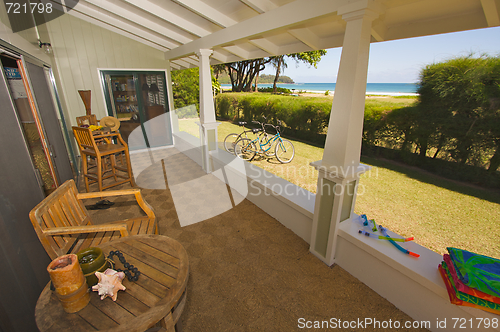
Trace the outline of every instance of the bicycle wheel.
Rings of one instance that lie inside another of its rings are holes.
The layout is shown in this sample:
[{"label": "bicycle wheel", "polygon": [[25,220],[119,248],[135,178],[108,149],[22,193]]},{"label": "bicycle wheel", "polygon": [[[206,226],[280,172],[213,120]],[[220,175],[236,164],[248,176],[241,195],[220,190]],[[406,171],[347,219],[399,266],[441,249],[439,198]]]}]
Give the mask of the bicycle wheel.
[{"label": "bicycle wheel", "polygon": [[244,138],[239,140],[235,143],[235,148],[234,148],[236,156],[237,156],[241,159],[246,160],[250,160],[255,156],[256,152],[256,147],[254,142],[249,139]]},{"label": "bicycle wheel", "polygon": [[234,133],[227,135],[224,140],[224,147],[226,151],[232,154],[235,154],[234,149],[236,141],[241,138],[240,137],[239,134]]},{"label": "bicycle wheel", "polygon": [[281,142],[278,142],[275,147],[275,154],[277,159],[282,163],[287,163],[291,162],[294,157],[295,152],[293,144],[288,140],[282,138]]}]

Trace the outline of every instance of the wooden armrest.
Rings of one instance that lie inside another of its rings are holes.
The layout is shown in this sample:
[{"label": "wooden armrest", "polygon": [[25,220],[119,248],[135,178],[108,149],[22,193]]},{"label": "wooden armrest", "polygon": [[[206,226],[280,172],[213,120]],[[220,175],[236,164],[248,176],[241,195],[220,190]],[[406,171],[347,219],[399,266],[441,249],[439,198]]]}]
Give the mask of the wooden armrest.
[{"label": "wooden armrest", "polygon": [[43,230],[43,233],[49,235],[59,235],[76,234],[87,233],[100,232],[115,231],[119,231],[122,237],[129,235],[126,223],[125,225],[124,223],[121,224],[113,224],[91,225],[83,226],[61,227],[56,227],[48,229]]},{"label": "wooden armrest", "polygon": [[82,193],[78,193],[77,195],[77,199],[88,199],[92,198],[109,197],[115,196],[132,195],[136,195],[138,192],[140,195],[140,189],[136,188],[135,188],[130,189],[115,190],[109,191],[96,192]]},{"label": "wooden armrest", "polygon": [[93,135],[94,139],[98,138],[115,137],[116,137],[121,134],[118,133],[116,132],[112,132],[108,134],[105,134]]},{"label": "wooden armrest", "polygon": [[129,195],[134,195],[136,200],[138,204],[148,217],[153,220],[155,219],[155,215],[153,211],[151,206],[146,202],[144,200],[141,193],[140,189],[136,188],[131,188],[133,189],[128,189],[108,191],[97,192],[87,193],[78,193],[77,196],[78,199],[87,199],[92,198],[107,197]]}]

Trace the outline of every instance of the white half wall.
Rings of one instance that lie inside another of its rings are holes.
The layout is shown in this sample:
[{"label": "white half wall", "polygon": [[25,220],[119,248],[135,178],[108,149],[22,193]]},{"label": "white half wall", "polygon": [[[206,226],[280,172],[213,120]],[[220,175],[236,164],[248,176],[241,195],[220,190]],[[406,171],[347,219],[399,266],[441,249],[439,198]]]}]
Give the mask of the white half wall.
[{"label": "white half wall", "polygon": [[[500,316],[478,309],[455,305],[450,303],[446,287],[438,271],[438,266],[442,260],[442,256],[413,242],[404,243],[404,247],[413,252],[420,254],[419,258],[412,257],[399,251],[389,242],[366,237],[357,232],[361,227],[357,220],[348,220],[340,224],[339,235],[335,263],[354,276],[415,320],[430,322],[430,331],[455,331],[459,330],[456,318],[460,318],[462,323],[466,320],[467,324],[477,327],[481,317],[500,320]],[[461,329],[469,331],[500,331],[500,327],[487,329],[475,328]],[[446,327],[442,322],[446,319]],[[396,234],[389,232],[390,236]],[[437,322],[441,322],[439,327]]]}]

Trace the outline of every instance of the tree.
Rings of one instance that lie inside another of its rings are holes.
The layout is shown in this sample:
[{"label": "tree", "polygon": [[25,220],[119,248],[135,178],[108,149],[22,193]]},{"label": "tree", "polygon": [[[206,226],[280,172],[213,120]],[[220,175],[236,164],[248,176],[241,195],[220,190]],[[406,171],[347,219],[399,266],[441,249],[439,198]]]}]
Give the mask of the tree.
[{"label": "tree", "polygon": [[174,106],[176,109],[194,104],[199,111],[199,72],[198,68],[190,68],[192,69],[177,70],[171,72],[171,76],[173,85],[172,89],[174,98]]},{"label": "tree", "polygon": [[250,92],[255,78],[257,74],[265,68],[265,64],[269,63],[271,61],[268,57],[267,59],[262,59],[248,60],[230,63],[225,64],[228,73],[230,78],[233,92]]},{"label": "tree", "polygon": [[418,92],[420,96],[418,107],[419,112],[416,131],[416,140],[420,150],[420,157],[425,158],[428,148],[433,147],[439,151],[446,143],[451,157],[459,163],[464,164],[474,156],[484,155],[483,149],[496,150],[490,161],[490,169],[496,170],[500,164],[500,152],[499,103],[495,101],[500,100],[500,58],[483,55],[476,57],[469,55],[426,66],[421,72]]},{"label": "tree", "polygon": [[419,120],[420,133],[419,137],[420,155],[425,156],[431,140],[443,142],[447,140],[451,142],[450,153],[453,159],[463,164],[469,159],[473,147],[479,139],[477,121],[483,116],[485,100],[481,71],[479,69],[484,65],[485,57],[475,58],[468,56],[456,58],[440,63],[428,65],[421,72],[418,92],[420,93],[420,108],[422,112]]},{"label": "tree", "polygon": [[279,77],[281,73],[287,66],[286,59],[290,58],[294,59],[297,63],[302,62],[306,63],[315,68],[317,68],[317,65],[320,61],[322,56],[326,55],[327,51],[325,50],[317,50],[313,51],[289,54],[271,57],[271,62],[276,69],[276,73],[273,86],[273,92],[276,93],[277,91],[277,84]]},{"label": "tree", "polygon": [[219,79],[219,75],[226,72],[226,68],[225,64],[216,64],[218,65],[213,65],[212,64],[211,69],[213,73],[213,74],[217,80]]},{"label": "tree", "polygon": [[500,56],[492,58],[488,58],[483,69],[483,79],[486,98],[485,115],[482,121],[479,125],[484,136],[484,149],[492,149],[494,152],[492,157],[490,158],[488,171],[495,172],[500,166]]},{"label": "tree", "polygon": [[279,77],[281,73],[287,66],[287,65],[284,60],[285,59],[285,55],[281,55],[279,56],[271,57],[271,64],[275,67],[276,71],[276,72],[273,84],[273,93],[277,93],[277,84]]}]

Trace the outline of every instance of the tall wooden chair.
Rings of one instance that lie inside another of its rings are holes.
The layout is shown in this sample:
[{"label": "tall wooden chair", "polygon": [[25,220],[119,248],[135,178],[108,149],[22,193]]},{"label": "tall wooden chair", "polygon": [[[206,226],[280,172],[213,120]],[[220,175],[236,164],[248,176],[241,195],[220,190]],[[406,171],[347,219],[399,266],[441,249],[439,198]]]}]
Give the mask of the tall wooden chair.
[{"label": "tall wooden chair", "polygon": [[[93,135],[91,130],[87,128],[76,127],[72,127],[74,135],[78,144],[83,164],[83,170],[86,189],[89,193],[89,184],[96,182],[98,183],[99,191],[128,182],[134,187],[134,182],[131,168],[130,157],[127,145],[121,136],[119,132],[113,132],[106,134]],[[95,172],[89,172],[88,157],[92,157],[96,159],[97,166]],[[115,154],[125,153],[125,165],[118,166],[116,162]],[[110,155],[110,167],[103,170],[103,158]],[[110,184],[103,186],[103,180],[113,177],[115,181]],[[106,143],[97,144],[95,140],[104,139]],[[113,143],[111,138],[117,137],[117,144]],[[125,176],[117,172],[119,170],[128,174]],[[119,182],[118,177],[125,179]]]},{"label": "tall wooden chair", "polygon": [[[148,203],[143,200],[140,189],[136,188],[95,193],[78,193],[74,180],[68,180],[30,211],[29,216],[40,241],[51,259],[64,255],[78,252],[89,247],[93,247],[105,242],[125,236],[141,234],[158,234],[158,229],[154,212]],[[138,204],[147,216],[104,224],[94,225],[81,199],[117,196],[134,195]]]},{"label": "tall wooden chair", "polygon": [[98,123],[97,118],[95,114],[91,114],[91,115],[76,117],[78,127],[79,126],[86,125],[90,126],[91,125],[98,125]]}]

